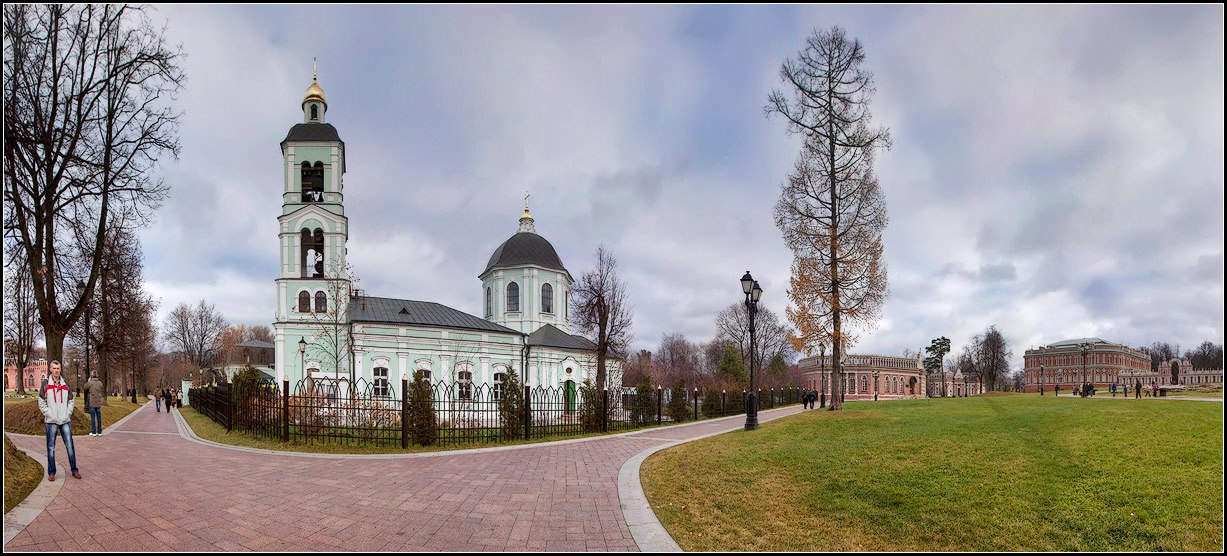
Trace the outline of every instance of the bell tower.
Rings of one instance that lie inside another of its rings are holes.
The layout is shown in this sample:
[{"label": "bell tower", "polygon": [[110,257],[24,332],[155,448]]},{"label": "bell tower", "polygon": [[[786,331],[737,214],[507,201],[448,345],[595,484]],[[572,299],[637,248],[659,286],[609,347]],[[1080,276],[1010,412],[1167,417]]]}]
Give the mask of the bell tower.
[{"label": "bell tower", "polygon": [[[343,369],[334,369],[336,359],[344,359],[347,374],[348,357],[321,357],[311,352],[322,334],[321,325],[326,324],[348,326],[347,305],[352,293],[346,262],[348,230],[343,201],[343,175],[345,171],[345,146],[334,126],[326,122],[327,101],[325,93],[318,81],[318,74],[314,72],[312,82],[304,94],[300,107],[303,113],[302,123],[294,125],[280,144],[284,177],[282,212],[278,219],[280,254],[279,276],[276,280],[277,308],[274,326],[275,334],[277,379],[287,376],[291,381],[302,379],[307,369],[339,373]],[[300,351],[300,340],[312,346]]]}]

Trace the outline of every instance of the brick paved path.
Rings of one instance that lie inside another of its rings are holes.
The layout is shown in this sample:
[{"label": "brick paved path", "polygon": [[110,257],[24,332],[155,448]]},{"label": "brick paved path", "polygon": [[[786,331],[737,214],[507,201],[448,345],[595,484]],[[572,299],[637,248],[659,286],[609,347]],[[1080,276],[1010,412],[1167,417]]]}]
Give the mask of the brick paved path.
[{"label": "brick paved path", "polygon": [[[489,452],[409,458],[319,458],[297,455],[267,455],[204,445],[181,437],[172,417],[146,406],[115,431],[102,437],[76,436],[74,440],[83,481],[62,472],[56,478],[66,483],[45,511],[3,548],[7,550],[108,551],[223,550],[446,550],[450,551],[567,550],[638,550],[621,513],[617,484],[619,468],[635,453],[673,440],[738,428],[745,418],[740,416],[593,440]],[[9,435],[17,445],[45,455],[45,441],[41,437]],[[800,412],[799,405],[760,413],[761,421]],[[57,466],[68,467],[61,443],[57,444]]]}]

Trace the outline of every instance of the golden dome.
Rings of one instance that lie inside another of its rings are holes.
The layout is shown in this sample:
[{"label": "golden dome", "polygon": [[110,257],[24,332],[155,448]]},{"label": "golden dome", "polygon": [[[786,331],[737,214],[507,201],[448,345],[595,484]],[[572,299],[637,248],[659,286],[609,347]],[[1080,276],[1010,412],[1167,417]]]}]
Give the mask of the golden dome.
[{"label": "golden dome", "polygon": [[305,103],[312,100],[316,100],[322,102],[326,105],[326,100],[325,93],[319,85],[317,80],[313,78],[313,81],[310,87],[305,91],[303,102]]},{"label": "golden dome", "polygon": [[527,206],[526,206],[523,213],[521,217],[521,219],[527,219],[532,220],[533,218]]}]

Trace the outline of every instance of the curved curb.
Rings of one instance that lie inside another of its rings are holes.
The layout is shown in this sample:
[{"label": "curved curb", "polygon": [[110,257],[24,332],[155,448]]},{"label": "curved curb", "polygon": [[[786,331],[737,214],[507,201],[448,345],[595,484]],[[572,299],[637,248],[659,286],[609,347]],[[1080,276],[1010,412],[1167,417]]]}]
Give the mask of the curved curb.
[{"label": "curved curb", "polygon": [[[4,514],[4,522],[3,545],[5,546],[39,516],[51,503],[67,481],[54,482],[43,480],[24,500],[11,510]],[[131,418],[145,408],[148,403],[139,406],[123,418],[103,430],[103,435],[109,435]],[[46,454],[35,452],[14,444],[16,448],[22,451],[41,465],[43,470],[43,477],[47,476]],[[35,438],[39,435],[29,435],[5,431],[6,434]]]},{"label": "curved curb", "polygon": [[[54,499],[67,481],[63,480],[52,482],[45,479],[47,472],[46,455],[35,452],[14,444],[15,447],[39,463],[43,470],[41,482],[24,500],[11,510],[4,514],[3,525],[3,545],[7,546],[9,542],[33,522]],[[69,479],[72,474],[65,474],[62,478]]]},{"label": "curved curb", "polygon": [[[685,439],[669,442],[643,450],[626,461],[620,469],[618,477],[618,491],[622,513],[634,540],[641,552],[684,552],[662,525],[650,505],[643,490],[640,474],[641,464],[653,454],[659,451],[689,442],[740,430],[740,426]],[[760,412],[760,423],[804,412],[805,409],[799,411],[763,417],[765,412]],[[800,409],[791,406],[783,409]]]}]

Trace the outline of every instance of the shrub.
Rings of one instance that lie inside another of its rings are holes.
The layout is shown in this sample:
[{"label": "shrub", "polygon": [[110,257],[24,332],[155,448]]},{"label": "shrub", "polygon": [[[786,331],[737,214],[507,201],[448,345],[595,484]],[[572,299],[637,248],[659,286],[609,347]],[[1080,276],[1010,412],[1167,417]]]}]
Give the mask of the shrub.
[{"label": "shrub", "polygon": [[414,443],[424,446],[434,444],[438,437],[438,426],[433,399],[433,390],[429,381],[424,378],[422,371],[418,370],[414,374],[414,381],[410,387],[408,399],[409,405],[408,415],[410,432],[411,437]]},{"label": "shrub", "polygon": [[[4,430],[11,432],[23,434],[44,436],[46,432],[44,417],[39,408],[38,402],[36,400],[29,402],[13,404],[3,409]],[[89,420],[83,409],[83,401],[74,394],[76,403],[70,419],[71,427],[74,433],[88,432]]]},{"label": "shrub", "polygon": [[656,393],[652,386],[651,379],[648,375],[644,375],[636,386],[635,394],[630,409],[630,421],[635,426],[644,426],[654,422],[656,415]]},{"label": "shrub", "polygon": [[605,404],[601,390],[591,383],[590,379],[585,379],[580,388],[581,403],[580,414],[583,432],[599,432],[603,430],[605,425],[612,417],[613,411],[612,404]]},{"label": "shrub", "polygon": [[723,415],[722,410],[721,392],[719,389],[709,388],[703,392],[703,396],[701,404],[701,412],[704,417],[715,417]]},{"label": "shrub", "polygon": [[524,387],[514,370],[508,370],[505,379],[501,396],[498,403],[500,421],[502,425],[502,434],[504,439],[523,439],[525,426],[525,408]]},{"label": "shrub", "polygon": [[687,399],[685,388],[680,381],[669,391],[670,398],[665,412],[670,419],[674,422],[682,422],[692,417],[692,409]]}]

